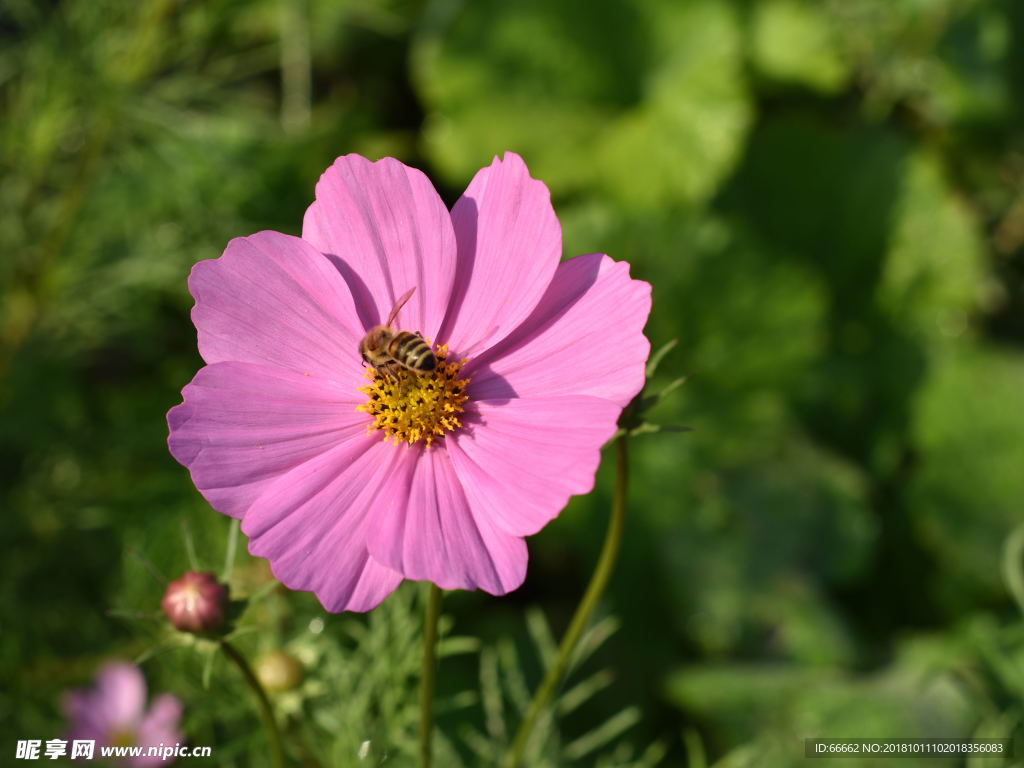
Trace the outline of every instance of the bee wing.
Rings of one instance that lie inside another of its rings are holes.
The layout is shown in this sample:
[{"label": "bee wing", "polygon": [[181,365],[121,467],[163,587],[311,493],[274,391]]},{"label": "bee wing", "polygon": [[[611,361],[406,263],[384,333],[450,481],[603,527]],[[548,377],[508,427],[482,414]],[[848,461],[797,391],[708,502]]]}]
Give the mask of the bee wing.
[{"label": "bee wing", "polygon": [[397,300],[389,315],[385,325],[391,327],[398,313],[404,305],[411,297],[416,289],[415,286],[411,288]]}]

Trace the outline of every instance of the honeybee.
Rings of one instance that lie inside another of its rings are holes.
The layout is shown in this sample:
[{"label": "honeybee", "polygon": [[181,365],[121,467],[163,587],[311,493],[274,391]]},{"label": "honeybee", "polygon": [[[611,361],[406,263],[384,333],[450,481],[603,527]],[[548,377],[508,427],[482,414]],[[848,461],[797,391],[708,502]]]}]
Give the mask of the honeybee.
[{"label": "honeybee", "polygon": [[359,350],[363,360],[377,371],[397,380],[397,371],[403,368],[417,374],[429,373],[437,367],[437,359],[430,346],[420,333],[396,330],[392,327],[398,313],[415,291],[414,286],[397,300],[389,315],[386,323],[371,328],[360,342]]}]

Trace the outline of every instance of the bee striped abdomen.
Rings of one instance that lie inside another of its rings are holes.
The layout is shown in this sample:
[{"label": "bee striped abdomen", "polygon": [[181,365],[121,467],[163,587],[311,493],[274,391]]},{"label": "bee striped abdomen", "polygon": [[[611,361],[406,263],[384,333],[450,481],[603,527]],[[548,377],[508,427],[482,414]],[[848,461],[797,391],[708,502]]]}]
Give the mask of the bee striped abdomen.
[{"label": "bee striped abdomen", "polygon": [[388,352],[392,358],[405,367],[417,372],[425,372],[432,371],[436,368],[437,360],[429,345],[419,334],[406,331],[399,331],[388,346]]}]

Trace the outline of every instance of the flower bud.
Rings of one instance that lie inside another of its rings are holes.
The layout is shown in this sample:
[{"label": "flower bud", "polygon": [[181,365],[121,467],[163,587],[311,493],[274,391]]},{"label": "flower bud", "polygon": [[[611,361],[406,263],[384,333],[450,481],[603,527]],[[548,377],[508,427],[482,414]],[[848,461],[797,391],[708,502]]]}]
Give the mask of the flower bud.
[{"label": "flower bud", "polygon": [[207,572],[186,571],[179,579],[170,582],[161,603],[162,610],[167,615],[173,626],[179,630],[196,634],[209,634],[221,628],[226,623],[228,602],[228,592],[226,587],[218,582],[214,574]]},{"label": "flower bud", "polygon": [[273,693],[282,692],[295,689],[302,681],[305,672],[300,662],[291,654],[282,650],[273,650],[262,655],[256,660],[255,669],[257,677],[266,690]]}]

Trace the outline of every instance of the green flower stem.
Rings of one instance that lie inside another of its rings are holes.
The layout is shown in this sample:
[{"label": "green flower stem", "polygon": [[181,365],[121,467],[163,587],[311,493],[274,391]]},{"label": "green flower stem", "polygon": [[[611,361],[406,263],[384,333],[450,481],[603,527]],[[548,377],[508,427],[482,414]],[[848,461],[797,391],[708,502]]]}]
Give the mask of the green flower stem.
[{"label": "green flower stem", "polygon": [[264,689],[244,656],[229,642],[225,639],[221,639],[220,646],[229,659],[237,666],[246,682],[258,700],[261,717],[270,742],[271,756],[272,765],[276,768],[284,768],[285,762],[281,734],[276,721],[270,701]]},{"label": "green flower stem", "polygon": [[280,61],[281,81],[281,123],[287,133],[298,134],[308,129],[311,117],[311,61],[308,0],[284,0],[281,7]]},{"label": "green flower stem", "polygon": [[430,768],[432,760],[433,711],[433,702],[436,684],[437,662],[436,651],[441,603],[441,589],[432,583],[427,585],[428,598],[424,622],[422,668],[421,666],[419,740],[419,760],[418,764],[420,768]]},{"label": "green flower stem", "polygon": [[557,658],[534,695],[528,710],[517,732],[505,768],[519,768],[530,735],[540,715],[548,705],[551,698],[562,681],[570,663],[572,655],[611,576],[618,554],[623,531],[628,483],[628,455],[627,436],[623,433],[616,442],[616,483],[610,520],[598,562],[584,595],[561,642]]}]

